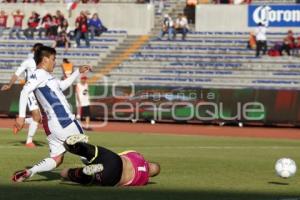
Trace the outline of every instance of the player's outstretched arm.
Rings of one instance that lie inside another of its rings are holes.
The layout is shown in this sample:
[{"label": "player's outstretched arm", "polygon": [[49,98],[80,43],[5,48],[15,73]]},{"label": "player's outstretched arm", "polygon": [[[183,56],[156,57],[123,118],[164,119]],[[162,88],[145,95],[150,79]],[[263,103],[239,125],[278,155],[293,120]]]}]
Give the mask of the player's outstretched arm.
[{"label": "player's outstretched arm", "polygon": [[16,81],[18,78],[19,77],[15,74],[13,75],[12,76],[9,83],[4,85],[1,87],[1,91],[4,91],[9,90]]},{"label": "player's outstretched arm", "polygon": [[22,62],[20,66],[19,66],[17,70],[12,76],[10,80],[9,84],[3,85],[1,89],[1,91],[5,91],[10,89],[12,86],[18,79],[22,73],[26,70],[28,65],[28,61],[26,60]]},{"label": "player's outstretched arm", "polygon": [[63,91],[70,87],[73,83],[78,77],[80,73],[84,73],[88,71],[91,71],[91,66],[87,65],[85,65],[80,67],[79,68],[79,69],[74,71],[71,76],[64,80],[59,82],[59,85],[62,91]]}]

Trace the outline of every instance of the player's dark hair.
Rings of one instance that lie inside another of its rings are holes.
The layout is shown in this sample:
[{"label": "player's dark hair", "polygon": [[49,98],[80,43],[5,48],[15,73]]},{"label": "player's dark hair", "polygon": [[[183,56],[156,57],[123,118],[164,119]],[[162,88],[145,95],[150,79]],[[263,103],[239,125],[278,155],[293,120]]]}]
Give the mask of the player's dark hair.
[{"label": "player's dark hair", "polygon": [[66,63],[70,63],[68,59],[67,58],[63,58],[63,62]]},{"label": "player's dark hair", "polygon": [[43,46],[43,44],[41,43],[35,43],[32,48],[33,53],[34,52],[38,50],[39,48]]},{"label": "player's dark hair", "polygon": [[34,59],[36,63],[36,65],[39,65],[42,61],[44,57],[48,57],[48,58],[52,55],[56,55],[56,50],[54,48],[46,46],[41,46],[43,47],[38,48],[37,52],[36,50],[34,54]]}]

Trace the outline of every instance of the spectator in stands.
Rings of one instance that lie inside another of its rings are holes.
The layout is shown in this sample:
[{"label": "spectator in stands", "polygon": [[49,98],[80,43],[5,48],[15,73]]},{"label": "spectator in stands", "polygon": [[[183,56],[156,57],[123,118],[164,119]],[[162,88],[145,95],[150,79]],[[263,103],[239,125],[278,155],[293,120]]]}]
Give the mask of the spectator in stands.
[{"label": "spectator in stands", "polygon": [[281,47],[280,53],[282,56],[282,52],[285,51],[289,57],[291,55],[290,51],[295,47],[295,39],[293,35],[293,32],[290,30],[289,30],[286,36],[283,40],[282,49]]},{"label": "spectator in stands", "polygon": [[8,16],[3,9],[2,11],[1,9],[0,14],[0,38],[2,37],[3,33],[3,32],[7,27],[7,22]]},{"label": "spectator in stands", "polygon": [[24,34],[26,38],[30,38],[32,39],[34,38],[34,34],[37,30],[38,24],[39,26],[40,19],[39,14],[34,11],[32,11],[32,13],[28,20],[27,24],[28,26],[28,28],[24,30]]},{"label": "spectator in stands", "polygon": [[61,66],[64,78],[63,76],[63,80],[64,79],[68,78],[73,72],[74,68],[73,70],[73,65],[67,58],[63,58],[63,62]]},{"label": "spectator in stands", "polygon": [[12,38],[12,35],[15,31],[16,33],[17,38],[20,38],[20,31],[22,30],[22,26],[24,17],[24,15],[19,9],[17,10],[15,11],[17,12],[13,12],[12,15],[14,19],[14,24],[9,33],[9,38]]},{"label": "spectator in stands", "polygon": [[282,48],[282,43],[280,42],[276,42],[268,51],[268,55],[273,57],[277,56],[281,56],[281,53],[280,52]]},{"label": "spectator in stands", "polygon": [[300,36],[298,36],[295,40],[295,47],[293,51],[293,55],[298,56],[299,56],[300,46]]},{"label": "spectator in stands", "polygon": [[220,4],[230,4],[231,2],[231,0],[215,0],[215,3]]},{"label": "spectator in stands", "polygon": [[66,22],[66,20],[63,14],[60,10],[57,10],[56,12],[56,16],[58,24],[58,26],[61,26],[62,25],[65,20]]},{"label": "spectator in stands", "polygon": [[23,0],[23,3],[45,3],[45,1],[43,0]]},{"label": "spectator in stands", "polygon": [[171,17],[167,14],[165,14],[164,17],[162,24],[162,29],[159,36],[159,39],[162,39],[166,33],[167,35],[168,33],[168,38],[169,40],[173,40],[175,36],[174,23]]},{"label": "spectator in stands", "polygon": [[164,11],[165,5],[165,0],[159,0],[158,11],[158,13],[162,13]]},{"label": "spectator in stands", "polygon": [[101,1],[99,0],[82,0],[81,3],[99,3]]},{"label": "spectator in stands", "polygon": [[90,125],[90,109],[89,90],[88,92],[89,87],[87,81],[87,76],[83,75],[82,75],[79,83],[77,83],[76,88],[76,104],[79,109],[78,108],[77,116],[79,113],[80,117],[78,116],[76,117],[78,117],[85,120],[85,124],[83,127],[83,129],[87,130],[91,130]]},{"label": "spectator in stands", "polygon": [[232,3],[237,5],[240,4],[250,4],[251,2],[251,0],[233,0],[233,2]]},{"label": "spectator in stands", "polygon": [[256,43],[257,43],[256,46],[256,57],[259,57],[261,49],[263,51],[263,55],[265,55],[267,51],[267,36],[266,38],[267,29],[262,23],[258,23],[258,27],[255,29]]},{"label": "spectator in stands", "polygon": [[87,16],[85,12],[83,11],[81,11],[80,14],[80,16],[76,18],[76,32],[75,36],[77,47],[80,47],[80,40],[81,38],[85,39],[86,45],[88,47],[90,46],[89,42],[88,33],[88,29]]},{"label": "spectator in stands", "polygon": [[74,36],[74,32],[73,34],[70,28],[67,20],[65,19],[62,24],[58,27],[58,33],[60,33],[64,31],[71,40]]},{"label": "spectator in stands", "polygon": [[50,38],[53,39],[53,38],[55,39],[58,35],[58,28],[60,23],[58,17],[56,15],[52,15],[52,21],[51,21],[49,30],[50,32]]},{"label": "spectator in stands", "polygon": [[186,0],[186,7],[184,9],[184,15],[187,16],[188,22],[190,24],[195,24],[195,9],[197,4],[197,0]]},{"label": "spectator in stands", "polygon": [[61,33],[56,36],[54,43],[52,46],[53,48],[60,47],[64,47],[66,52],[67,50],[68,52],[68,49],[70,46],[71,45],[69,37],[68,37],[66,32],[64,31],[61,32]]},{"label": "spectator in stands", "polygon": [[254,32],[250,32],[249,38],[247,46],[248,49],[254,49],[252,50],[256,49],[256,40],[255,33]]},{"label": "spectator in stands", "polygon": [[47,13],[42,19],[41,25],[39,29],[39,37],[42,38],[42,33],[44,33],[45,37],[49,37],[50,35],[50,27],[52,23],[52,15],[49,13]]},{"label": "spectator in stands", "polygon": [[175,37],[177,33],[181,33],[182,35],[182,40],[185,40],[186,36],[187,32],[188,34],[189,29],[188,22],[186,16],[185,17],[182,13],[178,14],[178,18],[176,19],[175,28],[175,34],[176,32]]},{"label": "spectator in stands", "polygon": [[136,0],[136,3],[147,3],[147,1],[143,0]]},{"label": "spectator in stands", "polygon": [[91,34],[91,40],[93,40],[95,36],[100,36],[102,33],[107,31],[107,29],[102,23],[102,22],[99,17],[97,13],[94,13],[92,18],[88,20],[88,28]]}]

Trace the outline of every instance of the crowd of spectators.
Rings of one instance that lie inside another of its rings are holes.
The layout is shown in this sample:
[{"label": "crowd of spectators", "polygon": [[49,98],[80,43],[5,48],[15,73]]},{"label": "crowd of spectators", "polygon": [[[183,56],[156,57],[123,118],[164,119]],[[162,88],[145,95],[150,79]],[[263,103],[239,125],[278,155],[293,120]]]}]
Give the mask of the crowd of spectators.
[{"label": "crowd of spectators", "polygon": [[264,55],[268,54],[270,56],[281,56],[285,55],[290,56],[299,56],[300,46],[300,36],[294,36],[294,34],[292,30],[288,30],[286,35],[283,37],[282,41],[278,41],[273,43],[273,45],[268,48],[267,41],[267,27],[266,27],[261,23],[260,22],[254,32],[250,32],[248,43],[247,47],[250,49],[256,50],[256,57],[260,57],[260,51]]},{"label": "crowd of spectators", "polygon": [[[0,2],[4,3],[46,3],[46,1],[44,0],[4,0]],[[74,2],[83,3],[100,3],[100,0],[74,0]],[[65,2],[61,0],[59,0],[62,2]]]},{"label": "crowd of spectators", "polygon": [[91,46],[90,45],[90,40],[94,40],[95,36],[100,36],[102,33],[107,31],[107,28],[104,26],[97,13],[95,13],[92,15],[87,11],[81,11],[75,22],[75,29],[71,29],[68,21],[60,10],[57,10],[55,14],[47,13],[42,17],[37,11],[32,11],[31,15],[27,20],[27,25],[25,29],[24,22],[25,14],[20,10],[18,9],[10,14],[13,19],[13,23],[11,27],[7,27],[7,22],[10,15],[3,10],[0,11],[0,38],[3,37],[3,33],[5,29],[9,29],[9,39],[13,39],[15,35],[18,39],[22,39],[22,33],[26,39],[34,39],[35,37],[39,37],[39,39],[47,38],[55,41],[53,46],[58,47],[65,47],[66,51],[70,45],[70,40],[74,39],[76,42],[76,46],[80,47],[80,40],[84,39],[87,47]]},{"label": "crowd of spectators", "polygon": [[293,32],[292,30],[288,30],[287,34],[284,37],[282,41],[280,41],[276,42],[270,49],[269,48],[268,55],[273,56],[281,56],[285,55],[290,56],[299,56],[300,46],[300,36],[296,37],[295,37]]}]

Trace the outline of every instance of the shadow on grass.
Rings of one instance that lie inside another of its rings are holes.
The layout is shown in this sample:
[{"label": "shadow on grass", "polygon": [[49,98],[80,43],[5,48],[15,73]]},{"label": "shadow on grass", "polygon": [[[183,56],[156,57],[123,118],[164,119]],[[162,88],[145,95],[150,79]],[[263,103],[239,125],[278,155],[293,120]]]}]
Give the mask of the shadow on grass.
[{"label": "shadow on grass", "polygon": [[55,199],[56,200],[66,200],[64,199],[81,200],[85,199],[92,200],[145,200],[217,200],[288,200],[300,200],[300,194],[295,196],[282,194],[262,193],[240,192],[221,190],[198,190],[162,189],[152,188],[151,186],[139,187],[121,187],[119,188],[113,187],[85,186],[69,184],[62,182],[51,186],[41,186],[35,182],[34,186],[22,183],[21,184],[5,185],[0,185],[0,199],[10,200],[15,199],[45,200]]},{"label": "shadow on grass", "polygon": [[271,181],[273,182],[268,182],[269,184],[278,185],[289,185],[289,183],[283,182],[277,182]]},{"label": "shadow on grass", "polygon": [[44,182],[48,181],[59,180],[60,178],[60,173],[58,172],[54,172],[48,171],[50,172],[46,172],[38,173],[39,175],[44,177],[45,178],[37,179],[30,180],[32,179],[30,179],[27,181],[25,182],[38,182],[42,181]]},{"label": "shadow on grass", "polygon": [[[8,142],[7,144],[11,145],[12,146],[24,146],[25,149],[25,141],[15,141],[13,142]],[[48,146],[48,143],[40,141],[34,141],[35,145],[38,147]]]}]

